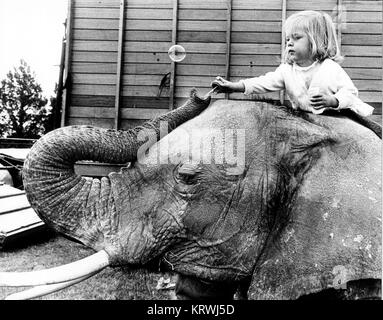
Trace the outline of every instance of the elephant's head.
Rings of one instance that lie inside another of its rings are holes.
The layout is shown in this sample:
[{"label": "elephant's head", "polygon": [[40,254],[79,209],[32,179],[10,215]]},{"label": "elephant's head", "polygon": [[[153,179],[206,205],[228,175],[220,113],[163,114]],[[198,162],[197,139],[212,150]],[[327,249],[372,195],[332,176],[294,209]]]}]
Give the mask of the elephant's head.
[{"label": "elephant's head", "polygon": [[[172,270],[186,277],[190,276],[212,284],[223,283],[233,288],[242,281],[251,279],[249,294],[251,298],[296,298],[302,295],[345,284],[349,281],[380,276],[380,239],[381,189],[380,140],[366,129],[344,118],[297,114],[267,104],[239,101],[218,101],[195,118],[210,103],[194,95],[186,104],[161,119],[169,122],[170,129],[187,120],[191,119],[150,147],[160,135],[160,119],[125,133],[83,126],[59,129],[47,135],[35,144],[24,165],[25,185],[30,202],[44,221],[57,230],[95,249],[98,253],[75,266],[72,276],[52,275],[52,281],[44,274],[44,283],[78,281],[108,265],[149,265],[154,261],[164,270]],[[119,163],[132,162],[130,166],[99,180],[74,175],[73,166],[77,160],[90,160]],[[20,275],[0,274],[0,284],[42,284],[37,275],[20,280]],[[341,283],[337,282],[341,273]]]}]

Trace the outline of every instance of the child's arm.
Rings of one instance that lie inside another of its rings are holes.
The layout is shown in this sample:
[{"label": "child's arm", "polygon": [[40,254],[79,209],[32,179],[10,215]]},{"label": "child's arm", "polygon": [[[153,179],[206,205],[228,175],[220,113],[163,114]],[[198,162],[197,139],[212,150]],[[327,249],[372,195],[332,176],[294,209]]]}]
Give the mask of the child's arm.
[{"label": "child's arm", "polygon": [[333,108],[337,110],[346,109],[350,109],[358,114],[363,116],[367,116],[371,115],[374,109],[373,107],[365,103],[358,98],[358,91],[357,89],[348,75],[341,66],[334,62],[331,66],[335,69],[329,71],[335,75],[334,80],[336,84],[336,89],[334,94],[332,95],[321,94],[311,97],[310,102],[314,109],[318,109],[317,110],[328,107]]},{"label": "child's arm", "polygon": [[218,76],[212,83],[212,87],[216,87],[218,88],[214,91],[218,93],[231,92],[244,92],[246,95],[255,93],[256,94],[283,90],[285,87],[284,83],[284,79],[282,71],[282,64],[275,71],[266,73],[266,74],[261,76],[238,81],[239,82],[234,82],[228,81]]},{"label": "child's arm", "polygon": [[226,80],[223,78],[219,76],[218,75],[214,81],[213,81],[211,85],[216,90],[213,90],[217,93],[242,92],[246,91],[244,85],[240,82],[233,82]]}]

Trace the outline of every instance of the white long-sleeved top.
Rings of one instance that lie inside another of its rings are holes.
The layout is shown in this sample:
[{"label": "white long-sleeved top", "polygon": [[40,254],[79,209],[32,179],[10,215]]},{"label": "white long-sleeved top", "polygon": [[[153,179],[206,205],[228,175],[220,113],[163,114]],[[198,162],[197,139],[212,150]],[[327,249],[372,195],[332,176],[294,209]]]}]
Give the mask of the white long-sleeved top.
[{"label": "white long-sleeved top", "polygon": [[334,95],[338,99],[339,105],[335,110],[346,109],[351,109],[357,113],[364,116],[370,116],[375,109],[358,98],[358,91],[349,76],[339,64],[328,58],[322,62],[317,61],[307,67],[301,67],[295,64],[290,65],[285,63],[281,64],[275,71],[269,72],[262,76],[241,80],[245,88],[244,95],[264,93],[275,91],[285,90],[291,102],[294,109],[300,109],[317,114],[322,113],[326,108],[315,110],[310,104],[310,93],[319,89],[321,93]]}]

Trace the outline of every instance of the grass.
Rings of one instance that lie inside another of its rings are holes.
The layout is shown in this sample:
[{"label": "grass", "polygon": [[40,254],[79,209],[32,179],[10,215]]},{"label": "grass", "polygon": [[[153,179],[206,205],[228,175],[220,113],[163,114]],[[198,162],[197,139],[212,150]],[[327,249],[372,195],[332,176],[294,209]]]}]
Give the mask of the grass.
[{"label": "grass", "polygon": [[[48,300],[163,300],[170,300],[174,294],[173,290],[156,290],[157,281],[165,274],[159,272],[157,273],[150,273],[145,270],[128,270],[125,268],[112,268],[108,267],[96,275],[86,280],[64,290],[35,299]],[[28,239],[28,244],[25,238],[23,242],[4,249],[0,251],[0,271],[27,271],[38,270],[53,267],[72,262],[90,255],[95,252],[94,251],[80,244],[71,241],[61,236],[45,234],[37,239]],[[4,299],[7,295],[21,291],[28,288],[0,287],[0,299]]]}]

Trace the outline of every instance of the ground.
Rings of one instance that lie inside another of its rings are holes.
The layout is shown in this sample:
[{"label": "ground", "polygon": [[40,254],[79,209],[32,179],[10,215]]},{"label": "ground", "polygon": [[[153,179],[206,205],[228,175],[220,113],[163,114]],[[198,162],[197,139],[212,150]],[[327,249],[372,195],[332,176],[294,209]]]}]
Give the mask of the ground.
[{"label": "ground", "polygon": [[[96,275],[84,281],[63,290],[37,299],[62,300],[150,300],[154,299],[167,300],[171,299],[174,293],[173,290],[157,290],[156,287],[161,277],[169,278],[169,274],[156,273],[140,270],[129,271],[124,268],[112,268],[108,267]],[[43,234],[36,238],[31,238],[18,244],[13,245],[0,251],[0,271],[25,271],[38,270],[53,267],[72,262],[90,255],[94,253],[94,251],[84,246],[57,235]],[[7,295],[21,291],[28,288],[7,287],[0,287],[0,299],[4,299]]]}]

